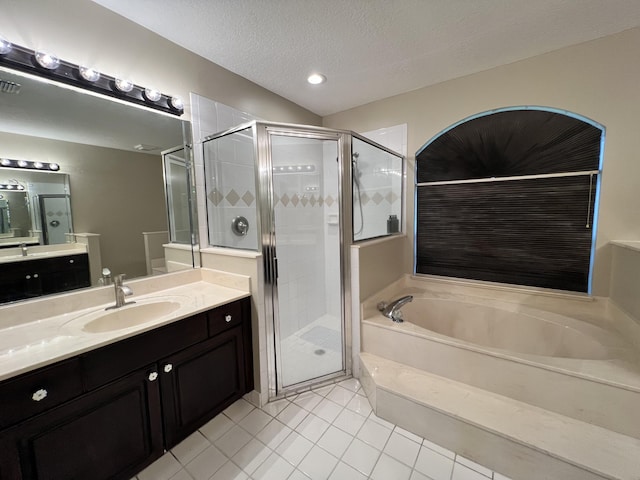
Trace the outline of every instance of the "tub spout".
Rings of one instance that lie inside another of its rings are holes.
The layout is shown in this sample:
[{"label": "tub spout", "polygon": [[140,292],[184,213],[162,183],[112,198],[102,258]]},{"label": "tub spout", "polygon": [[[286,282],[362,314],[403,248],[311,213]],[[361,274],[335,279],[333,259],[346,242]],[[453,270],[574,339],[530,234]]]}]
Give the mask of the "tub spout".
[{"label": "tub spout", "polygon": [[385,316],[389,318],[394,322],[399,323],[403,322],[403,317],[400,308],[413,300],[413,295],[407,295],[392,301],[388,303],[384,302],[380,302],[377,306],[378,310]]}]

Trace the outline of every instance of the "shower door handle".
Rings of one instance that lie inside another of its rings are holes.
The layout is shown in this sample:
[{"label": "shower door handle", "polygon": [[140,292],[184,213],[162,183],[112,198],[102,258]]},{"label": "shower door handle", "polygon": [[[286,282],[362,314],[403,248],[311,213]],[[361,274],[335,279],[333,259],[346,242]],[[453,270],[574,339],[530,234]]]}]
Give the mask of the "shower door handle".
[{"label": "shower door handle", "polygon": [[275,279],[279,278],[278,269],[278,259],[276,258],[274,258],[274,279]]}]

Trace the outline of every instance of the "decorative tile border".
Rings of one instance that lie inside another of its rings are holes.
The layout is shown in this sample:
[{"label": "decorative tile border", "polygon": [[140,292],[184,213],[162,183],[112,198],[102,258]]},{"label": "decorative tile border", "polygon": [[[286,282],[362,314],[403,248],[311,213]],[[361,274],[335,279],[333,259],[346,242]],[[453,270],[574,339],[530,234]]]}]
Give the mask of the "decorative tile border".
[{"label": "decorative tile border", "polygon": [[[324,196],[317,194],[311,194],[306,193],[302,194],[295,193],[291,195],[284,193],[282,196],[274,195],[274,202],[275,206],[281,205],[285,207],[323,207],[325,204],[330,207],[339,200],[331,195]],[[217,207],[237,206],[244,207],[254,206],[255,196],[252,192],[246,191],[241,197],[233,188],[224,194],[216,188],[207,194],[208,201]],[[377,191],[371,195],[364,192],[360,196],[363,206],[371,203],[378,205],[384,202],[390,204],[394,204],[399,200],[399,196],[395,192],[390,191],[385,194]]]}]

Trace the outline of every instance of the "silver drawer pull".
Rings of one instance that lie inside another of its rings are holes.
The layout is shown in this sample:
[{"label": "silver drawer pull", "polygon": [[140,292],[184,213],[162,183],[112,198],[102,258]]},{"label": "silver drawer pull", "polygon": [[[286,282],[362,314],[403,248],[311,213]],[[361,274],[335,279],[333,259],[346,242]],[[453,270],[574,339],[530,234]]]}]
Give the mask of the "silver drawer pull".
[{"label": "silver drawer pull", "polygon": [[164,372],[167,373],[171,372],[173,367],[172,364],[169,363],[164,366]]},{"label": "silver drawer pull", "polygon": [[225,321],[228,323],[232,321],[232,315],[226,315],[225,317]]},{"label": "silver drawer pull", "polygon": [[46,398],[48,394],[47,390],[45,389],[40,389],[35,392],[34,392],[32,396],[32,400],[38,402]]},{"label": "silver drawer pull", "polygon": [[151,381],[155,381],[157,379],[158,375],[158,373],[156,372],[151,372],[148,377],[148,380]]}]

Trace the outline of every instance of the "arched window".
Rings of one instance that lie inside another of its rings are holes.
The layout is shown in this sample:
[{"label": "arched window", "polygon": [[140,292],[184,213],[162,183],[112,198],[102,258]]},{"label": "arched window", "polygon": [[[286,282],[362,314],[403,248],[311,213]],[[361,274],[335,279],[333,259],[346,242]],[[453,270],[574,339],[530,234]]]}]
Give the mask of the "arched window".
[{"label": "arched window", "polygon": [[567,112],[544,108],[518,107],[482,113],[453,125],[424,145],[416,154],[416,206],[415,273],[428,274],[584,292],[590,292],[590,284],[602,154],[605,128],[592,121]]}]

